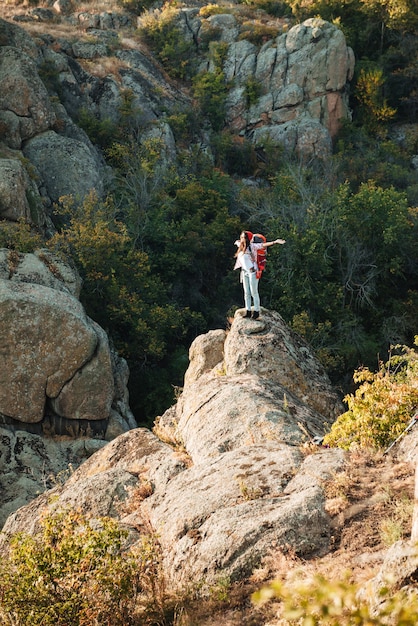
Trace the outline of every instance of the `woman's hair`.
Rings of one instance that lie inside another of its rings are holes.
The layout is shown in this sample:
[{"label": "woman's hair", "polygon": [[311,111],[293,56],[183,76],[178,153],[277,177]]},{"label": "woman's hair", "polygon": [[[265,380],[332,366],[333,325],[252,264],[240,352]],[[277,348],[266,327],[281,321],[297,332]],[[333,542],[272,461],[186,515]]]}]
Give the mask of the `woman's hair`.
[{"label": "woman's hair", "polygon": [[[241,252],[243,252],[249,247],[250,243],[250,239],[249,232],[247,231],[242,231],[240,235],[240,243],[235,255],[236,257]],[[245,242],[241,239],[241,235],[244,234],[245,236]]]}]

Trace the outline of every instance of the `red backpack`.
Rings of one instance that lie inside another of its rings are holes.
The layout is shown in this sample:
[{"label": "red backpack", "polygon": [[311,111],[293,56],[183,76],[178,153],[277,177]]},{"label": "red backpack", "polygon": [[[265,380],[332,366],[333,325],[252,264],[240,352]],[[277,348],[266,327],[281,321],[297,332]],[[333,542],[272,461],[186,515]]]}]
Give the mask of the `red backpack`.
[{"label": "red backpack", "polygon": [[[257,266],[257,270],[256,275],[257,279],[260,279],[264,270],[265,270],[266,264],[267,248],[259,248],[256,252],[256,259],[255,259]],[[253,234],[251,241],[251,243],[266,243],[266,237],[261,234]]]}]

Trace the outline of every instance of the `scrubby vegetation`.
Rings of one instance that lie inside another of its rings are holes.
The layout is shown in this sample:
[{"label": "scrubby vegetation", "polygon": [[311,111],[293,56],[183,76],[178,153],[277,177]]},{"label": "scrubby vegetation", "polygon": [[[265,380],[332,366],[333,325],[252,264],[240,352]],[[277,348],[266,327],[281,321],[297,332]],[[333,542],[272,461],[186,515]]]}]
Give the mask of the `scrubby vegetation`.
[{"label": "scrubby vegetation", "polygon": [[19,533],[11,539],[8,553],[3,556],[0,567],[1,576],[0,589],[0,623],[18,626],[85,626],[95,624],[114,626],[130,626],[163,623],[165,614],[173,611],[168,594],[162,593],[163,578],[159,569],[159,554],[157,541],[153,536],[144,534],[134,549],[127,550],[128,531],[122,529],[116,521],[110,518],[90,519],[73,510],[65,510],[48,515],[42,520],[39,532],[34,535]]},{"label": "scrubby vegetation", "polygon": [[308,580],[299,580],[286,584],[277,581],[257,592],[253,597],[256,603],[261,603],[272,598],[279,598],[283,604],[280,612],[286,625],[321,626],[384,626],[391,624],[406,626],[413,626],[417,623],[418,615],[418,604],[415,596],[403,591],[399,591],[391,595],[388,587],[382,590],[380,597],[380,608],[376,610],[370,608],[361,598],[361,587],[349,581],[348,577],[337,582],[328,580],[319,574]]},{"label": "scrubby vegetation", "polygon": [[[138,36],[170,75],[192,93],[195,107],[175,106],[164,116],[176,139],[177,159],[165,154],[158,140],[141,140],[142,112],[134,107],[133,93],[124,90],[119,124],[97,119],[83,109],[77,121],[100,147],[115,173],[104,203],[91,198],[71,216],[56,217],[60,232],[50,244],[71,253],[85,281],[81,297],[89,314],[109,332],[118,350],[129,360],[131,404],[139,422],[148,424],[173,401],[175,388],[181,386],[190,342],[197,334],[226,324],[227,317],[241,304],[242,296],[237,277],[232,271],[233,243],[242,227],[286,239],[287,244],[279,250],[272,248],[260,288],[263,306],[280,311],[286,322],[309,341],[336,385],[347,398],[361,381],[351,375],[360,368],[378,369],[379,360],[386,362],[390,345],[412,346],[416,331],[418,296],[418,182],[411,160],[418,152],[417,112],[418,108],[417,34],[418,12],[414,0],[346,0],[270,3],[262,0],[200,7],[201,16],[232,12],[240,24],[239,38],[249,37],[257,46],[299,21],[317,15],[340,26],[357,58],[351,97],[353,120],[342,128],[327,163],[301,163],[271,145],[257,146],[231,132],[224,124],[224,104],[230,88],[221,69],[227,48],[215,26],[206,26],[199,39],[188,45],[175,18],[181,7],[171,3],[156,9],[145,2],[120,0],[119,5],[140,16]],[[5,245],[30,250],[30,236],[21,228],[4,231]],[[257,83],[249,81],[245,88],[248,108],[260,97]],[[203,59],[210,59],[212,71],[207,73]],[[72,200],[63,201],[64,212]],[[248,186],[249,177],[258,184]]]},{"label": "scrubby vegetation", "polygon": [[[348,405],[348,411],[340,416],[324,439],[326,445],[337,446],[344,449],[349,449],[355,447],[378,450],[386,448],[401,435],[410,423],[414,424],[414,418],[418,419],[418,353],[413,349],[403,346],[394,346],[388,361],[380,364],[378,371],[374,373],[367,368],[358,369],[354,375],[354,382],[359,385],[354,394],[349,394],[345,399]],[[418,337],[414,344],[418,346]]]},{"label": "scrubby vegetation", "polygon": [[[148,0],[118,0],[117,4],[142,17],[141,38],[174,81],[182,81],[193,96],[195,107],[174,107],[164,116],[176,139],[177,159],[167,158],[158,139],[141,140],[142,112],[134,109],[132,93],[124,91],[119,124],[97,119],[83,109],[77,121],[99,147],[114,174],[105,200],[91,196],[78,208],[71,198],[63,198],[54,217],[58,232],[47,244],[73,258],[83,278],[82,301],[89,315],[105,328],[130,367],[130,402],[139,423],[149,424],[174,401],[174,392],[182,384],[190,343],[199,333],[224,325],[243,298],[233,267],[234,240],[243,227],[287,240],[286,246],[271,251],[260,289],[263,306],[279,311],[289,325],[308,340],[345,398],[348,409],[327,434],[325,444],[349,449],[354,464],[358,454],[381,454],[404,430],[417,410],[418,182],[411,160],[418,152],[418,8],[415,0],[250,0],[230,6],[211,4],[201,8],[201,16],[231,11],[240,17],[241,37],[259,46],[294,23],[316,15],[339,25],[358,59],[351,94],[353,121],[342,128],[327,163],[301,163],[270,144],[257,146],[229,131],[224,124],[224,105],[229,88],[221,67],[227,49],[216,28],[207,28],[193,45],[187,44],[173,17],[179,9],[174,2],[155,10]],[[291,579],[274,568],[268,573],[278,581],[263,587],[254,574],[250,587],[262,588],[253,598],[258,609],[249,609],[247,589],[233,602],[233,587],[227,579],[207,592],[205,606],[196,590],[174,596],[166,587],[159,563],[158,540],[146,534],[134,553],[127,550],[126,534],[112,519],[89,520],[79,513],[66,511],[44,519],[38,536],[16,535],[0,565],[1,623],[13,626],[107,624],[198,626],[217,613],[221,624],[226,605],[237,611],[239,626],[273,623],[279,608],[285,624],[402,624],[412,626],[418,619],[416,595],[384,589],[381,609],[375,614],[361,598],[355,576],[338,579],[335,572]],[[361,530],[354,523],[347,544],[363,540],[365,550],[389,545],[409,534],[412,505],[407,493],[381,501]],[[338,512],[358,498],[366,468],[375,467],[380,478],[382,457],[360,462],[324,488]],[[39,248],[43,241],[24,224],[1,223],[0,245],[10,249],[9,264],[16,262],[17,254]],[[254,80],[245,85],[248,108],[261,96]],[[45,66],[41,69],[46,86],[56,89],[56,77]],[[209,74],[197,61],[207,54],[215,70]],[[240,485],[243,499],[253,498],[246,485]]]}]

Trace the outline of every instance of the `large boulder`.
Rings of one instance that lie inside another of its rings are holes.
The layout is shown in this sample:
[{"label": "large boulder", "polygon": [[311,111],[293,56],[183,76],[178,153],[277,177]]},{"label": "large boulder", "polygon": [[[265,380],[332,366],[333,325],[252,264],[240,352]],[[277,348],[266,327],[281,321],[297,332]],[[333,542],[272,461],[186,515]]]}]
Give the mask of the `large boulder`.
[{"label": "large boulder", "polygon": [[78,299],[82,282],[75,269],[47,249],[38,250],[32,254],[22,254],[6,249],[0,249],[0,321],[2,365],[0,376],[0,524],[4,523],[8,515],[57,483],[63,482],[84,460],[111,440],[137,426],[130,409],[127,387],[129,372],[126,362],[111,349],[106,332],[88,317]]},{"label": "large boulder", "polygon": [[[343,451],[317,448],[312,444],[313,436],[323,432],[338,407],[338,401],[323,371],[304,342],[287,329],[280,316],[264,309],[260,321],[244,319],[238,312],[229,332],[213,331],[196,339],[190,348],[190,366],[185,378],[185,387],[177,403],[156,421],[154,431],[136,429],[125,433],[94,454],[77,469],[65,483],[42,495],[9,517],[3,529],[3,543],[18,530],[39,531],[39,520],[45,512],[76,505],[93,518],[107,513],[118,519],[131,531],[131,541],[135,543],[138,533],[154,532],[158,535],[164,572],[173,587],[192,581],[215,581],[221,575],[238,581],[250,574],[272,547],[290,549],[303,556],[325,553],[329,548],[333,529],[325,504],[324,483],[345,467],[345,457]],[[289,391],[292,367],[298,384]],[[305,455],[303,443],[309,444],[312,454]],[[324,396],[322,403],[318,399],[322,392]]]},{"label": "large boulder", "polygon": [[52,202],[58,202],[61,196],[70,195],[79,203],[93,190],[101,197],[103,190],[103,168],[98,155],[91,144],[72,138],[62,136],[51,130],[38,134],[27,142],[24,147],[23,153],[31,162],[38,172],[49,197]]},{"label": "large boulder", "polygon": [[47,398],[56,398],[66,383],[93,357],[98,343],[98,336],[89,322],[80,303],[71,296],[40,285],[17,283],[5,280],[0,280],[0,311],[3,361],[0,376],[0,412],[15,419],[29,423],[41,421],[44,415]]},{"label": "large boulder", "polygon": [[[122,361],[111,350],[106,332],[87,316],[78,298],[81,283],[77,272],[60,258],[46,250],[39,250],[32,254],[20,254],[4,249],[0,253],[0,318],[3,362],[0,377],[0,413],[6,418],[25,424],[36,424],[55,417],[58,423],[65,427],[65,421],[99,422],[105,424],[112,418],[114,432],[118,434],[136,424],[129,410],[126,390],[127,376],[121,365]],[[114,423],[119,411],[120,417],[119,427]]]}]

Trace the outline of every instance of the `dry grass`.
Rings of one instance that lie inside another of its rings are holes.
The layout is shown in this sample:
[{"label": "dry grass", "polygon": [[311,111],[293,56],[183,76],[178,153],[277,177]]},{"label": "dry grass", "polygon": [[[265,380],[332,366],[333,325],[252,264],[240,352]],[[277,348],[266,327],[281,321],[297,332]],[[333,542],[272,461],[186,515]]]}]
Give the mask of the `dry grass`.
[{"label": "dry grass", "polygon": [[113,56],[103,57],[97,59],[91,60],[77,59],[80,66],[92,75],[103,79],[108,76],[113,76],[118,83],[121,83],[122,79],[119,71],[128,67],[127,63]]}]

